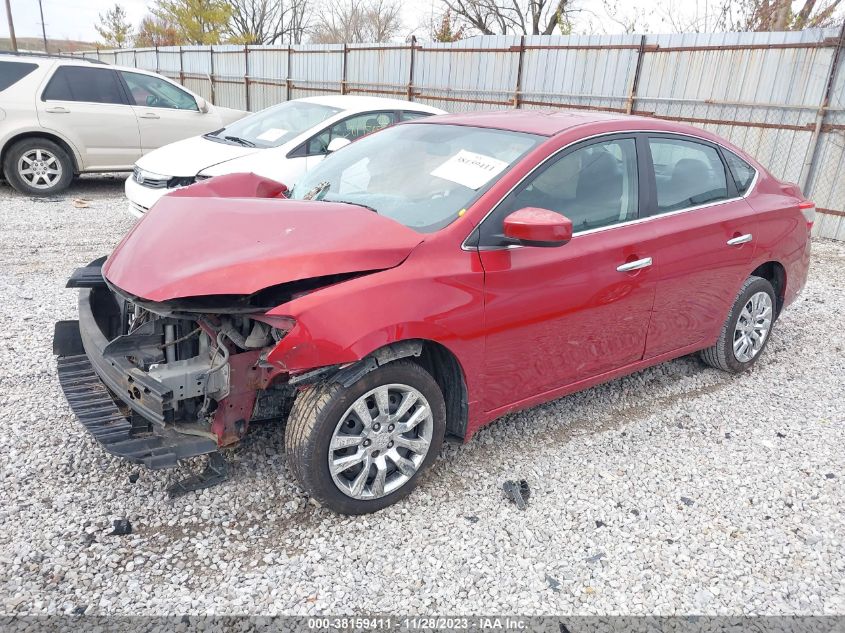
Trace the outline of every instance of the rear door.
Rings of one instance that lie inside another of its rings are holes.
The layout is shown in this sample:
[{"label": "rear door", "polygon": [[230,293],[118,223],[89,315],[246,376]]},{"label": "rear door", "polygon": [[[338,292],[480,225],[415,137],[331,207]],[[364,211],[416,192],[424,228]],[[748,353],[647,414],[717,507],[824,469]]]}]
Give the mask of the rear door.
[{"label": "rear door", "polygon": [[126,86],[132,106],[139,123],[142,154],[176,141],[210,132],[221,125],[219,119],[210,112],[202,113],[193,95],[162,78],[145,74],[120,70],[119,73]]},{"label": "rear door", "polygon": [[138,123],[115,70],[91,64],[85,66],[59,65],[48,81],[36,103],[39,123],[46,128],[59,131],[73,142],[80,151],[82,162],[81,167],[86,170],[129,169],[140,155],[140,143]]},{"label": "rear door", "polygon": [[[626,135],[587,142],[563,151],[523,181],[482,223],[477,243],[485,275],[485,410],[493,410],[641,361],[656,287],[655,254],[650,222],[638,222],[639,207],[647,197],[638,180],[638,145],[635,137]],[[559,247],[507,247],[502,241],[502,223],[507,214],[525,207],[540,207],[564,214],[573,221],[574,239]]]},{"label": "rear door", "polygon": [[725,163],[720,149],[715,145],[693,137],[654,134],[648,136],[650,174],[656,195],[649,211],[659,260],[657,289],[645,354],[648,358],[694,346],[709,344],[725,320],[739,287],[749,272],[754,252],[756,221],[752,210],[740,192]]}]

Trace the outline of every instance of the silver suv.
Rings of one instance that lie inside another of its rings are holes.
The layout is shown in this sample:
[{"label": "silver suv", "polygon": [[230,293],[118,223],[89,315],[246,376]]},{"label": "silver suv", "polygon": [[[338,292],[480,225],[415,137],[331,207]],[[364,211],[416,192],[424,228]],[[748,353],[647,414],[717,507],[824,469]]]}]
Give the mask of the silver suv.
[{"label": "silver suv", "polygon": [[131,171],[135,161],[147,152],[172,142],[216,130],[244,116],[246,112],[212,105],[171,80],[149,71],[107,65],[96,61],[64,57],[0,53],[0,160],[5,178],[16,190],[29,195],[52,195],[66,188],[75,174],[90,172]]}]

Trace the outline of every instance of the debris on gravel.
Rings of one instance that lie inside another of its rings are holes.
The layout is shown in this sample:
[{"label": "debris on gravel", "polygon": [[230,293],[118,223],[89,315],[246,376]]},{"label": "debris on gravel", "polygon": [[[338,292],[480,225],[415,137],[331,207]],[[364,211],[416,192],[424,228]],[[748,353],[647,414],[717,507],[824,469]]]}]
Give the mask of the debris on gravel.
[{"label": "debris on gravel", "polygon": [[[65,198],[30,199],[0,185],[0,446],[0,614],[193,614],[508,613],[531,614],[840,614],[845,612],[845,498],[840,469],[845,460],[845,244],[816,240],[809,283],[800,300],[780,317],[766,352],[751,372],[734,377],[705,366],[695,357],[683,358],[496,421],[464,446],[448,445],[411,497],[377,515],[340,517],[310,502],[286,469],[281,426],[259,426],[230,456],[230,478],[219,486],[170,499],[165,491],[169,475],[151,471],[131,480],[138,467],[105,454],[72,416],[57,382],[51,344],[54,321],[76,317],[76,292],[63,288],[71,270],[109,252],[134,222],[125,209],[121,179],[82,178]],[[531,482],[531,503],[523,510],[502,501],[502,484],[516,472]],[[132,532],[118,538],[107,535],[116,518],[131,522]]]},{"label": "debris on gravel", "polygon": [[132,527],[130,521],[127,519],[115,519],[113,522],[113,530],[108,534],[111,536],[120,536],[127,535],[132,533]]},{"label": "debris on gravel", "polygon": [[524,478],[518,482],[511,480],[504,481],[503,489],[507,498],[514,503],[521,510],[526,509],[528,501],[530,497],[530,489],[528,483]]}]

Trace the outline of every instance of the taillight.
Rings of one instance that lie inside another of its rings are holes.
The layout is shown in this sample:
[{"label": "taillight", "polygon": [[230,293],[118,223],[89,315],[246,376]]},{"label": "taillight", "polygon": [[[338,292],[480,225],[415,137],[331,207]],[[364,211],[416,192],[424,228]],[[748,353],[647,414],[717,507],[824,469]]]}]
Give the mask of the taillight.
[{"label": "taillight", "polygon": [[808,229],[812,228],[815,220],[816,214],[816,208],[814,203],[810,201],[806,201],[799,204],[798,206],[806,220]]}]

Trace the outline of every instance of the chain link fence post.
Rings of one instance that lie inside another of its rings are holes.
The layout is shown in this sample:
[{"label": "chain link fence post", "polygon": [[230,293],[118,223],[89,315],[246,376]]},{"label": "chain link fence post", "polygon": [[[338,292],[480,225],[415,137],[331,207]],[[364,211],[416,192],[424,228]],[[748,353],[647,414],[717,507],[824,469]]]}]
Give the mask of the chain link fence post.
[{"label": "chain link fence post", "polygon": [[799,182],[801,188],[805,195],[809,195],[808,187],[811,183],[816,170],[816,163],[818,159],[821,136],[834,85],[838,66],[841,62],[842,51],[845,46],[845,21],[843,21],[828,73],[825,91],[817,112],[816,121],[808,154],[808,159],[803,168]]}]

